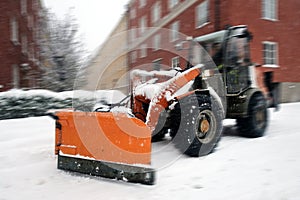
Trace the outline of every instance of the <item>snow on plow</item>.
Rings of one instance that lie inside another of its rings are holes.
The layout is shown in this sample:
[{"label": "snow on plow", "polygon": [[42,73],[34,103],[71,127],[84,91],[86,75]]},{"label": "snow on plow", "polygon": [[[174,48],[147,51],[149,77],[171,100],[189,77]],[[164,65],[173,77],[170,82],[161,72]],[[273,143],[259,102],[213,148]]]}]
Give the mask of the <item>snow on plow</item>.
[{"label": "snow on plow", "polygon": [[89,112],[58,112],[56,115],[56,141],[55,152],[58,156],[58,168],[61,169],[83,173],[108,178],[124,180],[130,182],[135,182],[152,185],[155,181],[155,171],[147,166],[151,161],[151,135],[150,130],[143,122],[138,119],[130,117],[123,113],[113,113],[109,112],[105,113]]}]

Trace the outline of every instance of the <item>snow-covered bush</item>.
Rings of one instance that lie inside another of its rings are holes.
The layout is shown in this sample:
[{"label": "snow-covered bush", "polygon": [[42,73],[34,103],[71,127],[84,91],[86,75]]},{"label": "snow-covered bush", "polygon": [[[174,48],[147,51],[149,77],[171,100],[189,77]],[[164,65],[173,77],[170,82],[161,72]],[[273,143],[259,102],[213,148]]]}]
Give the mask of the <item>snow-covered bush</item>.
[{"label": "snow-covered bush", "polygon": [[72,108],[79,111],[93,111],[95,105],[100,101],[104,101],[107,103],[116,103],[122,100],[126,96],[119,91],[115,90],[82,91],[78,90],[74,91],[60,92],[54,92],[47,90],[30,90],[26,91],[22,90],[11,90],[6,92],[0,92],[0,119],[8,119],[28,117],[35,116],[42,116],[47,114],[49,110],[58,109]]},{"label": "snow-covered bush", "polygon": [[57,93],[46,90],[31,90],[27,91],[19,90],[11,90],[9,91],[0,93],[0,119],[8,119],[28,117],[35,116],[41,116],[46,115],[48,111],[53,109],[76,108],[76,107],[81,110],[80,108],[86,108],[83,110],[88,111],[92,109],[94,100],[92,99],[81,99],[73,98],[73,92],[65,92]]}]

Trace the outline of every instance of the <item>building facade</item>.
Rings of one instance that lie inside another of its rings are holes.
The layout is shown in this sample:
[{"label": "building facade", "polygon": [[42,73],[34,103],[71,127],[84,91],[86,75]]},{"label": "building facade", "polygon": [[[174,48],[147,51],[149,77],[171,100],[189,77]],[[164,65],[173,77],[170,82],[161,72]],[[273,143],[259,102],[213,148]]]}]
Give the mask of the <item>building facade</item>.
[{"label": "building facade", "polygon": [[128,91],[128,86],[127,49],[127,36],[128,38],[127,29],[127,13],[124,13],[115,27],[110,34],[108,38],[99,48],[89,63],[87,69],[87,83],[84,87],[84,89],[89,90],[103,90],[116,89],[120,90],[125,93],[129,92]]},{"label": "building facade", "polygon": [[[282,101],[300,101],[300,95],[295,95],[300,93],[300,79],[299,75],[300,71],[300,56],[298,56],[298,47],[300,44],[300,24],[298,19],[300,19],[300,1],[296,0],[285,1],[275,0],[252,0],[247,2],[238,0],[131,0],[128,5],[129,18],[128,21],[128,29],[132,30],[128,40],[132,45],[129,57],[129,67],[130,69],[147,64],[152,65],[152,69],[169,68],[177,66],[185,66],[184,61],[172,52],[166,52],[163,47],[166,40],[174,46],[185,39],[182,35],[194,38],[222,30],[229,26],[242,25],[247,25],[253,35],[253,39],[250,44],[251,50],[251,60],[262,74],[268,73],[271,80],[281,93]],[[155,32],[154,28],[162,30],[169,30],[170,33],[165,36]],[[205,47],[209,51],[211,47]]]},{"label": "building facade", "polygon": [[41,5],[39,0],[0,0],[0,28],[1,33],[0,42],[0,92],[14,88],[33,88],[38,87],[39,83],[38,82],[40,75],[40,71],[38,67],[38,60],[39,55],[37,37],[38,39],[38,29],[39,13]]}]

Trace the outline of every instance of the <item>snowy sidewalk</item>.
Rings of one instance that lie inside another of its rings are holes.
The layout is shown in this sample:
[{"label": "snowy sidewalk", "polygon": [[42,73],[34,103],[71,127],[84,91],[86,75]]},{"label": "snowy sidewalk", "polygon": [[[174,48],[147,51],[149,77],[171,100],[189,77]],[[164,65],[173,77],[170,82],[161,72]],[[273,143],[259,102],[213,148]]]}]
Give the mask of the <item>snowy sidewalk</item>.
[{"label": "snowy sidewalk", "polygon": [[[231,124],[232,120],[226,120],[224,135],[215,152],[205,157],[193,158],[182,156],[166,141],[153,144],[153,163],[159,167],[157,184],[153,186],[147,186],[127,183],[75,174],[56,169],[56,158],[54,154],[54,121],[48,117],[31,118],[0,121],[0,200],[35,199],[49,200],[66,198],[71,199],[150,199],[197,199],[214,200],[223,199],[256,200],[265,199],[280,200],[287,199],[291,200],[300,198],[300,125],[299,121],[300,103],[282,104],[279,112],[270,111],[269,127],[264,137],[255,139],[243,138],[235,135],[235,129]],[[172,156],[177,159],[170,160]]]}]

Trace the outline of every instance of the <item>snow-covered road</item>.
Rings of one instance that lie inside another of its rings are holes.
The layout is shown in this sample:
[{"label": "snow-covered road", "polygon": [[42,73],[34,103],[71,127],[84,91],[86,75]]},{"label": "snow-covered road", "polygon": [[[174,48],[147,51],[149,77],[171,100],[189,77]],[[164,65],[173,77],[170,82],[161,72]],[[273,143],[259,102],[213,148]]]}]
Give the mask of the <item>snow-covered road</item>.
[{"label": "snow-covered road", "polygon": [[224,135],[215,152],[205,157],[197,158],[182,157],[178,152],[167,140],[153,145],[153,165],[159,168],[157,184],[153,186],[147,186],[127,183],[95,177],[90,177],[67,172],[56,169],[56,157],[54,153],[54,120],[48,117],[31,118],[0,121],[0,200],[35,199],[51,200],[56,199],[95,199],[99,200],[122,199],[202,199],[209,200],[216,199],[263,200],[267,199],[278,200],[292,200],[300,199],[300,124],[299,120],[300,102],[290,104],[283,104],[279,112],[270,111],[270,123],[265,136],[261,138],[251,139],[237,136],[235,129],[231,120],[225,120]]}]

